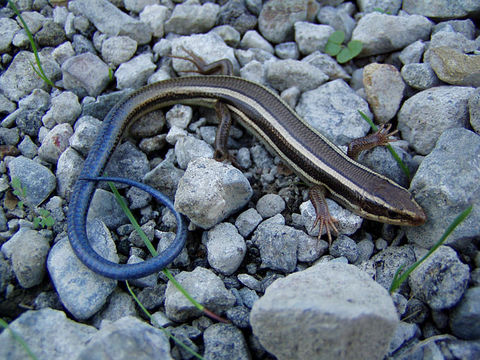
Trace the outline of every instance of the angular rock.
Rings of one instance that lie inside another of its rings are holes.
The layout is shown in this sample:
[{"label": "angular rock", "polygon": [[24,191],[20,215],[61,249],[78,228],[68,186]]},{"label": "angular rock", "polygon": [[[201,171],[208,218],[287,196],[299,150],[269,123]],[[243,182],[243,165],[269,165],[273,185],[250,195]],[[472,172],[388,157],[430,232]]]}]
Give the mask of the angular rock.
[{"label": "angular rock", "polygon": [[[116,286],[117,282],[97,274],[86,267],[77,257],[70,246],[66,237],[56,243],[52,248],[48,256],[47,263],[47,267],[54,286],[64,306],[76,319],[83,320],[89,318],[101,309]],[[115,244],[104,224],[99,221],[87,225],[87,231],[90,242],[95,251],[108,260],[114,262],[118,262],[118,257],[115,251]]]},{"label": "angular rock", "polygon": [[414,296],[428,304],[434,310],[441,310],[450,308],[457,304],[467,288],[469,277],[469,269],[468,265],[462,263],[453,249],[447,246],[441,246],[412,272],[408,279],[408,283]]},{"label": "angular rock", "polygon": [[416,94],[405,101],[402,106],[398,114],[398,128],[402,134],[402,138],[408,141],[413,148],[419,153],[425,155],[429,153],[434,147],[440,135],[446,130],[452,128],[460,128],[465,127],[468,122],[468,109],[467,105],[468,99],[474,90],[473,88],[452,86],[440,86],[431,89],[425,90]]},{"label": "angular rock", "polygon": [[226,324],[217,323],[207,328],[203,334],[205,349],[204,357],[208,359],[224,359],[249,360],[250,356],[247,344],[241,331],[234,326]]},{"label": "angular rock", "polygon": [[459,304],[454,309],[451,314],[450,321],[450,326],[454,335],[463,339],[470,340],[480,339],[480,287],[476,286],[468,289],[465,293]]},{"label": "angular rock", "polygon": [[131,59],[131,57],[135,54],[137,47],[137,42],[129,37],[127,36],[115,36],[107,39],[102,43],[101,53],[103,58],[107,64],[112,64],[113,66],[117,66]]},{"label": "angular rock", "polygon": [[10,179],[17,178],[19,179],[26,193],[26,202],[35,207],[41,204],[50,194],[56,188],[56,182],[55,177],[49,169],[35,161],[22,156],[19,156],[9,162],[8,166],[9,166]]},{"label": "angular rock", "polygon": [[365,56],[388,53],[402,48],[420,39],[427,40],[432,28],[432,24],[427,18],[418,15],[404,16],[394,16],[375,12],[367,14],[360,19],[352,34],[352,40],[357,40],[362,42],[363,46],[360,56]]},{"label": "angular rock", "polygon": [[295,35],[295,41],[301,53],[305,55],[310,54],[318,50],[324,52],[327,42],[330,36],[335,30],[334,28],[328,25],[322,25],[314,24],[307,22],[299,22],[294,23]]},{"label": "angular rock", "polygon": [[82,97],[87,94],[91,96],[97,96],[103,91],[110,81],[109,76],[109,67],[98,57],[91,53],[85,53],[70,58],[62,64],[63,84],[65,88],[73,91]]},{"label": "angular rock", "polygon": [[328,79],[328,76],[324,74],[321,70],[314,66],[307,63],[296,60],[288,59],[270,62],[266,65],[266,79],[271,86],[277,90],[282,91],[291,87],[294,86],[298,87],[302,92],[318,88],[322,84]]},{"label": "angular rock", "polygon": [[115,77],[117,81],[117,88],[122,89],[129,88],[133,88],[135,89],[145,85],[149,76],[152,75],[156,68],[156,65],[152,61],[152,54],[141,54],[124,63],[119,66],[119,67],[115,72]]},{"label": "angular rock", "polygon": [[176,210],[184,214],[193,222],[199,226],[206,229],[215,225],[245,205],[252,195],[252,190],[248,181],[240,171],[232,166],[220,163],[212,159],[199,158],[190,162],[188,167],[179,183],[175,198],[175,206]]},{"label": "angular rock", "polygon": [[[460,128],[446,130],[439,138],[433,151],[424,159],[412,181],[410,189],[415,198],[425,211],[428,221],[422,227],[405,227],[407,237],[409,241],[428,249],[435,244],[456,216],[470,205],[480,202],[480,189],[478,180],[478,170],[472,164],[480,163],[480,136],[466,129]],[[449,236],[446,243],[453,243],[463,238],[471,238],[480,235],[480,231],[477,225],[480,220],[480,210],[479,206],[474,206],[470,214]]]},{"label": "angular rock", "polygon": [[298,21],[312,21],[318,10],[318,3],[308,0],[293,0],[289,1],[275,0],[268,0],[263,6],[258,19],[258,27],[262,35],[271,42],[276,43],[280,43],[293,38],[293,30],[294,24]]},{"label": "angular rock", "polygon": [[[29,348],[36,357],[40,359],[70,359],[76,356],[88,342],[97,331],[94,327],[72,321],[61,311],[46,308],[39,310],[30,310],[26,312],[9,324],[10,328],[19,336],[27,342]],[[0,335],[0,357],[7,359],[24,359],[26,355],[24,347],[13,337],[9,331],[3,331]]]},{"label": "angular rock", "polygon": [[[212,271],[198,266],[193,272],[180,272],[175,278],[188,293],[200,303],[210,310],[219,315],[235,303],[235,298],[233,294],[226,289],[221,279],[215,275]],[[195,307],[177,288],[169,281],[165,295],[165,306],[166,314],[171,320],[178,321],[183,321],[189,318],[201,316],[202,312]]]},{"label": "angular rock", "polygon": [[70,124],[66,123],[56,125],[53,129],[48,132],[43,140],[41,145],[38,151],[40,158],[53,164],[57,163],[60,156],[65,150],[69,144],[69,140],[73,133],[73,130]]},{"label": "angular rock", "polygon": [[219,5],[208,2],[203,5],[191,4],[182,4],[176,5],[171,16],[165,23],[165,32],[169,33],[170,32],[183,35],[198,33],[203,33],[209,31],[215,24],[219,10]]},{"label": "angular rock", "polygon": [[[30,94],[35,89],[42,89],[46,90],[50,87],[32,70],[31,64],[35,64],[35,58],[33,53],[26,51],[21,51],[15,55],[15,56],[5,72],[4,71],[0,77],[0,89],[7,98],[13,101],[17,101],[26,95]],[[40,52],[39,56],[45,73],[47,77],[54,81],[58,79],[60,74],[60,68],[53,58]]]},{"label": "angular rock", "polygon": [[140,44],[150,43],[152,32],[149,26],[119,10],[116,6],[106,0],[77,0],[75,6],[79,11],[79,12],[95,25],[95,27],[103,33],[111,36],[126,35],[132,38]]},{"label": "angular rock", "polygon": [[279,359],[331,359],[335,358],[350,359],[383,359],[398,322],[396,311],[392,301],[386,290],[373,281],[368,275],[358,270],[355,266],[331,262],[314,266],[306,270],[292,274],[283,279],[279,279],[267,288],[265,295],[254,304],[250,317],[253,332],[265,348]]},{"label": "angular rock", "polygon": [[[303,93],[296,107],[296,111],[301,117],[315,128],[328,137],[334,143],[340,145],[344,145],[348,143],[353,139],[363,136],[368,132],[369,126],[361,117],[358,112],[358,109],[370,117],[372,116],[367,102],[356,94],[354,90],[349,87],[345,81],[338,79],[329,82],[313,90],[309,91]],[[326,122],[325,119],[331,119]]]},{"label": "angular rock", "polygon": [[433,18],[443,19],[462,18],[471,14],[480,12],[480,4],[474,1],[466,0],[439,0],[435,1],[425,0],[404,0],[402,9],[410,14],[418,14]]}]

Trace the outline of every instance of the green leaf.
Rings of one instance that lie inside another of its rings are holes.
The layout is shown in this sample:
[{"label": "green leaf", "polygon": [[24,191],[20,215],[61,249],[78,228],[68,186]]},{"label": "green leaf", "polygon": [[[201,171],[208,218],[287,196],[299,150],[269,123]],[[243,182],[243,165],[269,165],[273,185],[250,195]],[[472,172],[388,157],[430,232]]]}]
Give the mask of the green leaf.
[{"label": "green leaf", "polygon": [[43,223],[44,223],[45,228],[46,227],[51,227],[53,226],[55,222],[52,216],[49,216],[45,218]]},{"label": "green leaf", "polygon": [[348,47],[344,47],[337,56],[337,59],[338,63],[342,64],[347,62],[353,58],[351,50]]},{"label": "green leaf", "polygon": [[326,46],[325,47],[325,52],[330,55],[332,56],[336,56],[341,50],[342,49],[341,45],[331,42],[327,42]]},{"label": "green leaf", "polygon": [[36,217],[33,219],[33,223],[34,229],[37,229],[39,226],[41,222],[41,218],[40,217]]},{"label": "green leaf", "polygon": [[363,47],[363,43],[357,40],[351,40],[347,45],[347,46],[350,50],[353,58],[358,55],[361,51]]},{"label": "green leaf", "polygon": [[338,44],[342,44],[345,38],[345,34],[343,31],[339,30],[338,30],[331,34],[331,35],[328,40],[328,42],[330,42]]}]

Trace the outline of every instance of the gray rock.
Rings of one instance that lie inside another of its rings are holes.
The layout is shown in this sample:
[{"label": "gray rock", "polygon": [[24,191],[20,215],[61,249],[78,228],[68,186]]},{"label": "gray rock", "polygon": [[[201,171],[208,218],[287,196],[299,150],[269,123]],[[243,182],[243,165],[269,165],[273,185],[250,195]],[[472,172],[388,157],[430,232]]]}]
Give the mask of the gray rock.
[{"label": "gray rock", "polygon": [[403,0],[403,10],[411,14],[418,14],[433,18],[446,19],[457,18],[461,18],[480,11],[480,4],[474,1],[466,0],[458,0],[454,1],[444,0],[431,1],[427,0]]},{"label": "gray rock", "polygon": [[45,125],[48,123],[54,124],[68,123],[72,125],[80,114],[82,110],[77,96],[73,92],[65,91],[56,96],[51,99],[51,106],[50,110],[46,113],[42,121]]},{"label": "gray rock", "polygon": [[125,63],[121,64],[115,72],[115,77],[117,81],[117,88],[122,89],[129,88],[133,88],[135,89],[145,85],[149,76],[152,75],[156,68],[156,65],[152,61],[152,55],[146,53],[137,56]]},{"label": "gray rock", "polygon": [[73,91],[82,97],[86,95],[95,96],[99,95],[106,87],[110,81],[109,76],[109,67],[98,57],[91,53],[85,53],[67,59],[62,65],[63,80],[63,84],[65,88]]},{"label": "gray rock", "polygon": [[259,48],[264,50],[270,53],[274,53],[274,49],[272,45],[260,35],[257,31],[253,30],[248,30],[244,35],[240,43],[240,46],[245,49],[255,48]]},{"label": "gray rock", "polygon": [[36,156],[38,152],[38,148],[36,144],[31,140],[30,136],[26,135],[25,135],[23,139],[19,145],[18,144],[18,148],[23,156],[32,159]]},{"label": "gray rock", "polygon": [[425,49],[425,44],[422,40],[418,40],[407,46],[400,52],[399,56],[399,60],[405,65],[415,63],[419,63],[421,59]]},{"label": "gray rock", "polygon": [[2,252],[12,261],[12,268],[17,280],[21,287],[28,288],[38,285],[42,282],[45,274],[45,263],[50,246],[47,239],[43,237],[40,233],[34,230],[19,230],[16,234],[9,239],[2,247]]},{"label": "gray rock", "polygon": [[129,36],[140,44],[146,44],[150,42],[152,33],[150,27],[142,22],[124,13],[107,0],[79,0],[75,2],[76,9],[90,21],[91,21],[98,30],[110,36],[125,35]]},{"label": "gray rock", "polygon": [[[13,279],[13,271],[11,267],[11,265],[9,261],[5,260],[3,255],[4,254],[0,255],[0,290],[3,294],[7,288],[9,284]],[[247,327],[248,325],[248,318],[247,320]],[[1,340],[1,335],[0,338]]]},{"label": "gray rock", "polygon": [[428,304],[434,310],[440,310],[450,308],[457,304],[467,288],[469,277],[469,269],[468,265],[462,263],[453,249],[447,246],[441,246],[412,272],[408,278],[408,282],[413,295]]},{"label": "gray rock", "polygon": [[293,30],[294,24],[298,21],[311,21],[318,10],[318,5],[307,0],[292,0],[287,2],[279,0],[268,0],[263,6],[258,19],[258,27],[262,35],[268,40],[273,43],[280,43],[293,38]]},{"label": "gray rock", "polygon": [[131,59],[131,57],[135,54],[137,47],[137,42],[129,37],[127,36],[115,36],[107,39],[103,41],[101,51],[102,57],[106,63],[115,66],[117,66]]},{"label": "gray rock", "polygon": [[[88,269],[77,257],[71,248],[67,238],[63,238],[53,246],[48,256],[47,263],[47,267],[54,286],[64,306],[76,319],[83,320],[89,318],[101,309],[116,286],[116,281],[101,276]],[[95,251],[105,258],[113,262],[118,262],[118,257],[115,251],[115,244],[104,224],[99,221],[95,221],[92,223],[87,224],[87,231],[90,242]]]},{"label": "gray rock", "polygon": [[424,54],[424,62],[430,62],[430,55],[433,50],[439,47],[447,47],[451,49],[451,50],[455,50],[461,53],[469,53],[475,51],[478,46],[475,41],[467,39],[463,34],[456,32],[455,33],[451,27],[446,27],[445,29],[436,33],[432,35],[427,49]]},{"label": "gray rock", "polygon": [[[138,279],[134,279],[130,280],[128,282],[134,286],[141,288],[153,287],[158,284],[157,283],[157,273],[153,273],[149,275]],[[139,263],[145,261],[142,258],[134,254],[135,255],[131,255],[128,259],[127,264],[134,264]]]},{"label": "gray rock", "polygon": [[261,224],[255,231],[252,237],[252,240],[258,248],[260,252],[260,256],[262,260],[262,267],[280,271],[287,273],[294,271],[297,261],[297,249],[299,238],[305,235],[302,231],[284,225],[266,222]]},{"label": "gray rock", "polygon": [[8,114],[13,113],[16,109],[16,104],[7,99],[4,95],[0,94],[0,114]]},{"label": "gray rock", "polygon": [[162,111],[158,110],[144,115],[140,119],[133,123],[130,129],[130,135],[137,139],[142,139],[151,137],[161,133],[163,128],[165,124],[165,118]]},{"label": "gray rock", "polygon": [[398,128],[401,132],[403,139],[407,140],[414,149],[419,153],[424,155],[429,153],[433,148],[439,137],[445,130],[452,128],[458,128],[465,127],[468,122],[468,109],[467,105],[468,99],[474,90],[472,88],[451,86],[439,86],[416,94],[405,101],[398,114]]},{"label": "gray rock", "polygon": [[[237,31],[241,34],[243,34],[247,31],[255,28],[257,24],[257,17],[250,14],[248,10],[252,13],[252,8],[251,4],[247,1],[239,0],[232,0],[225,3],[220,9],[217,20],[217,25],[230,25]],[[257,4],[252,7],[259,11],[256,15],[260,12],[261,4]]]},{"label": "gray rock", "polygon": [[220,36],[224,41],[226,44],[235,48],[237,47],[240,42],[240,33],[233,27],[229,25],[220,25],[222,26],[217,26],[211,30],[213,32]]},{"label": "gray rock", "polygon": [[47,19],[43,24],[42,28],[35,34],[34,38],[39,47],[54,47],[61,44],[67,40],[65,32],[61,25],[54,22],[53,20]]},{"label": "gray rock", "polygon": [[[386,289],[389,289],[396,272],[402,265],[405,270],[417,260],[414,251],[413,246],[409,245],[405,245],[400,247],[389,247],[375,255],[369,260],[359,265],[359,268],[367,273],[378,283]],[[405,282],[400,289],[402,290],[407,288]]]},{"label": "gray rock", "polygon": [[[348,143],[353,139],[363,136],[369,131],[369,126],[359,115],[358,110],[364,112],[368,117],[372,116],[366,101],[357,95],[343,80],[338,79],[327,83],[313,90],[309,91],[303,93],[296,108],[297,113],[305,120],[335,143],[340,145],[344,145]],[[325,119],[330,119],[330,121],[325,121]]]},{"label": "gray rock", "polygon": [[360,11],[367,13],[378,11],[375,9],[382,9],[383,12],[388,13],[393,15],[397,15],[402,5],[402,0],[358,0],[358,4]]},{"label": "gray rock", "polygon": [[398,322],[396,311],[392,301],[386,290],[379,286],[367,275],[351,265],[335,263],[324,263],[290,275],[283,279],[279,279],[267,288],[265,295],[256,302],[251,312],[250,319],[253,331],[265,348],[279,359],[306,359],[335,358],[340,357],[346,359],[383,359]]},{"label": "gray rock", "polygon": [[69,140],[73,133],[73,130],[70,124],[66,123],[56,125],[53,129],[48,132],[43,140],[41,145],[38,150],[38,153],[41,159],[42,159],[53,164],[56,164],[60,156],[65,150],[69,145]]},{"label": "gray rock", "polygon": [[[360,227],[364,219],[354,214],[348,210],[341,207],[331,199],[327,199],[327,204],[330,214],[338,221],[335,225],[338,231],[338,234],[343,234],[350,235],[356,232]],[[318,237],[319,233],[319,226],[312,227],[316,219],[316,213],[311,201],[306,201],[300,205],[300,210],[307,233],[311,236]],[[321,236],[327,232],[324,226]]]},{"label": "gray rock", "polygon": [[98,96],[96,99],[90,97],[83,100],[82,107],[82,116],[89,115],[97,119],[103,119],[114,105],[119,102],[119,101],[133,92],[133,89],[126,89],[124,90],[118,91],[103,95]]},{"label": "gray rock", "polygon": [[471,95],[468,101],[469,112],[470,116],[470,123],[473,129],[478,133],[480,133],[480,89],[476,89]]},{"label": "gray rock", "polygon": [[[221,279],[209,270],[201,267],[197,267],[191,272],[182,272],[176,275],[176,279],[187,292],[200,303],[210,310],[219,315],[235,303],[235,298],[231,292],[226,289]],[[175,321],[183,321],[189,318],[201,316],[202,312],[192,305],[192,303],[184,297],[184,295],[169,282],[167,288],[165,295],[165,305],[166,315],[171,319]]]},{"label": "gray rock", "polygon": [[253,305],[259,298],[255,290],[250,289],[243,287],[238,292],[239,295],[241,299],[241,304],[246,306],[247,308],[251,309]]},{"label": "gray rock", "polygon": [[480,287],[472,287],[467,290],[460,302],[454,309],[451,314],[450,321],[450,326],[454,335],[463,339],[470,340],[480,339]]},{"label": "gray rock", "polygon": [[324,51],[325,47],[330,36],[335,30],[334,28],[328,25],[324,25],[314,24],[307,22],[299,21],[294,24],[295,37],[295,41],[301,53],[305,55],[310,54],[316,51]]},{"label": "gray rock", "polygon": [[20,28],[15,20],[3,17],[5,18],[0,18],[0,52],[5,53],[9,50],[11,43],[16,32],[20,30]]},{"label": "gray rock", "polygon": [[297,260],[300,262],[312,262],[316,260],[326,253],[329,247],[329,243],[316,237],[310,236],[304,233],[299,236],[298,240],[297,255]]},{"label": "gray rock", "polygon": [[[91,358],[106,360],[113,357],[120,357],[125,359],[134,358],[139,360],[156,359],[162,359],[169,360],[173,359],[170,354],[170,345],[167,337],[161,330],[147,324],[135,317],[131,316],[126,316],[112,323],[103,326],[91,339],[87,345],[79,353],[77,359],[82,360],[93,359]],[[143,350],[138,351],[139,347]]]},{"label": "gray rock", "polygon": [[[456,216],[470,205],[478,202],[480,194],[478,180],[478,170],[471,166],[480,160],[480,136],[466,129],[451,129],[444,132],[438,140],[435,149],[423,161],[412,181],[410,188],[416,199],[426,212],[428,220],[425,225],[415,228],[405,228],[408,240],[428,249],[435,244]],[[475,206],[470,214],[454,231],[447,240],[446,244],[453,243],[460,239],[478,236],[479,232],[478,225],[480,209]],[[459,172],[463,176],[458,176]]]},{"label": "gray rock", "polygon": [[411,341],[416,338],[420,337],[421,332],[417,324],[408,323],[403,321],[400,321],[396,329],[391,342],[389,346],[389,354],[392,354],[399,349],[406,343]]},{"label": "gray rock", "polygon": [[409,63],[402,67],[401,71],[401,75],[404,81],[410,86],[415,89],[420,90],[424,90],[440,85],[441,83],[437,76],[431,67],[429,63]]},{"label": "gray rock", "polygon": [[246,329],[250,326],[249,322],[249,318],[250,310],[248,309],[244,306],[237,306],[227,310],[226,314],[228,319],[237,327],[242,329]]},{"label": "gray rock", "polygon": [[[234,68],[234,72],[237,72],[239,67],[238,62],[234,54],[233,49],[226,45],[220,36],[212,32],[205,34],[195,34],[193,35],[175,38],[172,41],[172,50],[171,54],[175,56],[189,56],[183,51],[182,47],[202,58],[204,62],[208,64],[223,59],[227,59],[231,61]],[[172,67],[177,73],[185,71],[198,70],[191,62],[174,58],[172,60]]]},{"label": "gray rock", "polygon": [[275,55],[281,59],[298,59],[299,57],[299,50],[297,44],[294,42],[284,42],[286,43],[281,43],[276,45],[275,48]]},{"label": "gray rock", "polygon": [[[166,250],[169,245],[173,242],[176,236],[175,232],[163,232],[156,230],[155,232],[155,236],[158,240],[157,253],[161,253]],[[173,262],[173,266],[185,266],[189,265],[190,261],[189,255],[186,247],[184,247],[180,253]]]},{"label": "gray rock", "polygon": [[98,135],[101,125],[101,121],[91,116],[87,115],[82,117],[76,121],[74,128],[74,132],[69,141],[70,146],[84,156],[86,156]]},{"label": "gray rock", "polygon": [[173,199],[177,190],[179,182],[184,173],[184,171],[173,166],[173,164],[167,161],[163,161],[152,170],[146,174],[143,180],[147,184],[154,187],[168,196]]},{"label": "gray rock", "polygon": [[262,283],[253,276],[248,274],[239,274],[237,277],[240,282],[241,283],[254,291],[263,292],[263,287]]},{"label": "gray rock", "polygon": [[[141,182],[143,178],[150,170],[148,160],[146,155],[135,147],[132,143],[127,141],[117,146],[106,167],[104,172],[111,176],[125,178]],[[117,188],[123,188],[128,186],[122,184],[116,184]]]},{"label": "gray rock", "polygon": [[81,170],[83,166],[84,160],[73,148],[69,147],[61,154],[58,160],[56,172],[57,181],[58,185],[58,193],[63,197],[68,200],[72,193],[74,185],[77,180]]},{"label": "gray rock", "polygon": [[282,212],[285,208],[285,202],[282,197],[276,194],[266,194],[259,199],[257,203],[256,208],[259,214],[264,218],[268,218],[278,214]]},{"label": "gray rock", "polygon": [[248,181],[240,171],[232,166],[220,163],[212,159],[199,158],[191,161],[184,175],[179,183],[175,198],[175,206],[176,210],[186,215],[194,223],[203,228],[209,228],[215,225],[244,206],[249,200],[252,194],[252,190]]},{"label": "gray rock", "polygon": [[[8,325],[10,329],[27,342],[30,350],[37,357],[43,359],[57,359],[62,360],[71,359],[77,355],[97,331],[94,327],[87,325],[75,322],[67,318],[66,314],[61,311],[46,308],[39,310],[30,310],[24,313]],[[24,359],[26,355],[24,347],[13,337],[9,331],[3,331],[0,335],[0,355],[3,358],[18,359]]]},{"label": "gray rock", "polygon": [[107,227],[112,228],[112,229],[126,223],[128,219],[116,200],[115,196],[110,192],[101,189],[97,189],[94,194],[88,213],[87,218],[88,221],[92,221],[98,219],[105,223]]},{"label": "gray rock", "polygon": [[164,35],[164,25],[169,15],[169,9],[165,6],[159,5],[155,3],[154,4],[148,5],[142,11],[139,16],[141,21],[146,24],[151,28],[153,36],[161,39]]},{"label": "gray rock", "polygon": [[448,350],[454,357],[459,358],[470,359],[474,359],[480,356],[480,343],[477,341],[468,341],[456,340],[452,340],[448,342]]},{"label": "gray rock", "polygon": [[463,20],[455,20],[443,21],[434,26],[432,34],[442,31],[449,31],[450,27],[453,31],[463,34],[467,39],[474,40],[475,38],[475,26],[474,22],[470,19]]},{"label": "gray rock", "polygon": [[347,258],[350,263],[354,263],[358,258],[359,255],[357,245],[354,240],[344,235],[341,235],[333,242],[330,248],[330,255],[335,257],[339,257],[343,256]]},{"label": "gray rock", "polygon": [[268,62],[266,65],[266,79],[271,86],[277,90],[282,91],[291,87],[294,86],[298,87],[302,92],[314,89],[324,83],[329,77],[319,69],[312,65],[296,60],[288,59],[286,60],[280,60],[272,62]]},{"label": "gray rock", "polygon": [[19,179],[23,187],[26,191],[26,202],[32,206],[35,207],[41,204],[51,193],[55,189],[56,185],[55,177],[49,169],[35,161],[29,159],[23,156],[19,156],[9,162],[8,167],[9,167],[10,179],[17,178]]},{"label": "gray rock", "polygon": [[204,141],[196,138],[192,136],[186,136],[180,138],[175,144],[175,153],[178,164],[181,169],[186,169],[190,162],[196,159],[203,158],[208,159],[212,159],[214,154],[213,148]]},{"label": "gray rock", "polygon": [[337,61],[330,56],[326,54],[321,53],[318,51],[316,51],[311,54],[303,59],[302,61],[310,64],[320,69],[324,73],[332,80],[336,79],[340,79],[349,80],[351,76],[339,65]]},{"label": "gray rock", "polygon": [[244,237],[246,237],[252,233],[253,231],[262,220],[262,216],[253,208],[250,208],[240,214],[237,218],[235,222],[235,226],[236,226],[240,234]]},{"label": "gray rock", "polygon": [[245,241],[241,235],[238,232],[234,225],[227,223],[220,223],[207,232],[205,244],[207,249],[207,258],[210,265],[218,272],[225,275],[231,275],[236,271],[242,262],[246,253],[246,246]]},{"label": "gray rock", "polygon": [[395,116],[403,97],[405,86],[399,72],[393,65],[385,64],[371,63],[364,67],[363,78],[364,86],[368,101],[375,115],[376,120],[381,123],[387,123]]},{"label": "gray rock", "polygon": [[432,24],[427,18],[418,15],[404,16],[397,16],[382,14],[376,12],[367,14],[360,19],[352,34],[352,40],[357,40],[363,43],[362,53],[359,55],[364,56],[382,54],[401,49],[410,44],[420,39],[427,40],[432,28]]},{"label": "gray rock", "polygon": [[204,357],[213,360],[230,359],[243,360],[248,360],[251,358],[249,352],[247,344],[241,331],[234,326],[226,324],[217,323],[207,328],[204,333],[203,336],[205,347]]},{"label": "gray rock", "polygon": [[371,240],[367,239],[364,239],[357,243],[358,257],[355,263],[356,264],[360,264],[363,262],[368,260],[372,256],[374,249],[374,244]]},{"label": "gray rock", "polygon": [[352,17],[352,7],[350,3],[345,3],[344,6],[341,5],[337,7],[331,6],[325,6],[321,7],[317,14],[317,18],[319,23],[328,25],[332,27],[333,29],[343,31],[345,34],[345,40],[349,42],[353,30],[356,25],[355,21]]},{"label": "gray rock", "polygon": [[113,322],[127,316],[135,316],[136,312],[135,305],[136,305],[135,301],[130,294],[124,292],[117,287],[114,292],[110,296],[107,307],[103,310],[97,313],[92,320],[92,324],[99,329],[102,321]]},{"label": "gray rock", "polygon": [[188,4],[180,4],[176,5],[171,16],[165,23],[165,32],[169,33],[172,32],[178,34],[185,35],[197,33],[204,33],[211,29],[215,24],[220,7],[216,4],[210,3],[205,3],[204,5],[192,4],[186,3]]},{"label": "gray rock", "polygon": [[12,129],[4,128],[0,128],[0,143],[3,145],[11,145],[13,146],[17,144],[20,138],[19,129],[17,128],[10,128]]},{"label": "gray rock", "polygon": [[446,47],[436,47],[429,51],[429,62],[432,68],[440,79],[448,84],[477,87],[480,86],[480,57],[473,55],[466,55],[459,52],[454,49]]},{"label": "gray rock", "polygon": [[[156,225],[154,220],[149,220],[149,221],[142,225],[141,228],[147,238],[150,242],[153,242],[155,230],[155,225]],[[145,244],[143,240],[143,237],[140,236],[137,231],[132,231],[129,236],[128,239],[134,246],[139,247],[145,247]]]},{"label": "gray rock", "polygon": [[[13,101],[17,101],[26,95],[30,94],[35,89],[42,89],[46,90],[50,87],[32,70],[31,64],[35,64],[35,58],[33,53],[26,51],[21,51],[15,55],[15,56],[5,72],[0,77],[0,89],[7,98]],[[39,55],[41,63],[47,77],[54,81],[58,79],[60,75],[60,68],[54,59],[49,55],[40,52]]]}]

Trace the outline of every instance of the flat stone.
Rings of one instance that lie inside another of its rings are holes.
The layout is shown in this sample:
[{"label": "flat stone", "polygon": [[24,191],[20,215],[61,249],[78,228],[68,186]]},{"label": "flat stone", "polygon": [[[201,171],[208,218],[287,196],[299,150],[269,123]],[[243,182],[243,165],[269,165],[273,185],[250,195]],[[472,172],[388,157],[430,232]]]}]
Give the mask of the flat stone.
[{"label": "flat stone", "polygon": [[474,13],[480,11],[480,4],[474,1],[466,0],[438,0],[434,1],[428,0],[404,0],[402,9],[410,14],[418,14],[433,18],[443,19],[462,18]]}]

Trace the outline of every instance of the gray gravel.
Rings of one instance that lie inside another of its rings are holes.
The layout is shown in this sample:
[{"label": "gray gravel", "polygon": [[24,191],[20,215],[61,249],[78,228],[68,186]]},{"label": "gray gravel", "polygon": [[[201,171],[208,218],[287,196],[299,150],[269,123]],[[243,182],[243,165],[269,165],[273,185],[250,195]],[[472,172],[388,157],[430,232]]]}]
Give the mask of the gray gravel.
[{"label": "gray gravel", "polygon": [[[0,9],[0,218],[0,312],[40,359],[140,358],[191,359],[192,355],[166,338],[164,333],[149,324],[123,285],[94,274],[79,262],[67,242],[66,216],[74,184],[106,115],[118,101],[144,85],[196,72],[192,63],[179,58],[188,50],[209,63],[228,58],[236,75],[269,87],[313,127],[340,146],[371,131],[357,111],[361,110],[378,124],[392,122],[399,132],[393,145],[413,176],[408,179],[384,147],[361,153],[359,162],[406,187],[427,213],[428,222],[420,227],[401,227],[364,220],[328,198],[331,213],[338,221],[331,246],[313,225],[315,216],[306,185],[260,142],[234,121],[227,147],[238,168],[212,160],[218,120],[214,111],[179,103],[145,115],[126,131],[106,168],[106,173],[143,182],[165,193],[186,216],[189,226],[187,245],[168,268],[199,303],[233,322],[229,325],[220,324],[201,313],[176,290],[162,272],[129,283],[154,318],[153,326],[161,325],[195,351],[210,359],[329,358],[430,358],[435,359],[480,358],[478,321],[479,251],[479,191],[480,67],[479,4],[470,0],[369,0],[347,1],[275,0],[177,1],[141,0],[72,0],[59,7],[51,1],[15,1],[36,40],[43,69],[57,87],[50,87],[31,70],[36,61],[24,28],[9,7]],[[96,191],[88,215],[89,239],[98,252],[120,263],[143,261],[151,255],[118,206],[106,183]],[[173,215],[144,192],[119,185],[120,190],[157,252],[162,252],[175,237],[176,223]],[[396,271],[420,259],[461,211],[473,203],[473,211],[438,250],[414,272],[390,298],[387,292]],[[364,46],[360,55],[343,65],[324,51],[329,37],[336,29],[345,32],[345,41],[360,40]],[[0,336],[0,358],[24,358],[24,351],[5,330]],[[13,178],[18,178],[25,190],[20,207],[10,185]],[[55,223],[48,228],[33,227],[47,210]]]}]

